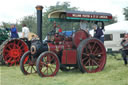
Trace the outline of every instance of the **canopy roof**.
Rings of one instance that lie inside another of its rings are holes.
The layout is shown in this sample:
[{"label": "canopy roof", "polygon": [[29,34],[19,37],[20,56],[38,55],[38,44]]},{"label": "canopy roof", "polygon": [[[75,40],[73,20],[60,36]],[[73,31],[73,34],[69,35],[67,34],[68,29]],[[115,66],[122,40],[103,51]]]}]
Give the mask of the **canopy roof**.
[{"label": "canopy roof", "polygon": [[95,12],[79,11],[72,11],[58,10],[59,11],[54,11],[50,13],[49,13],[48,17],[50,21],[78,21],[78,22],[82,20],[91,21],[108,21],[112,19],[112,14],[109,13]]}]

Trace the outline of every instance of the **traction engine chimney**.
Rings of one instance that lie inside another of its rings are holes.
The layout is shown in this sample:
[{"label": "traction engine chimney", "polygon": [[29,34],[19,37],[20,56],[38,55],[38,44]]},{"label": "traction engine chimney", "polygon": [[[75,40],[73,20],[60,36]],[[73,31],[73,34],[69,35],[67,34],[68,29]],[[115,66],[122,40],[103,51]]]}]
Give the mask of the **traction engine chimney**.
[{"label": "traction engine chimney", "polygon": [[37,34],[41,42],[42,42],[42,12],[43,6],[39,5],[37,7],[36,5],[37,15]]}]

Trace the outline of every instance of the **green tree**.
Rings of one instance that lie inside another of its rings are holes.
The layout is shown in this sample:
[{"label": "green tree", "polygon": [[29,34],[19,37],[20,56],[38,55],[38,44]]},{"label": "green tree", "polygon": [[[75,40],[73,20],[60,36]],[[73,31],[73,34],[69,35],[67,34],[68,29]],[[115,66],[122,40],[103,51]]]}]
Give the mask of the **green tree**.
[{"label": "green tree", "polygon": [[123,15],[125,15],[125,20],[128,20],[128,7],[127,7],[123,9],[124,11]]},{"label": "green tree", "polygon": [[10,28],[10,24],[12,23],[2,22],[2,26],[0,27],[5,28]]},{"label": "green tree", "polygon": [[[46,8],[46,12],[44,12],[43,17],[43,37],[45,37],[48,32],[53,29],[53,22],[50,22],[48,19],[48,14],[52,12],[52,11],[61,10],[69,10],[67,11],[72,10],[77,10],[77,8],[75,7],[71,7],[69,2],[63,2],[62,4],[59,2],[57,2],[55,6],[51,6]],[[57,24],[61,25],[61,27],[64,31],[67,27],[67,29],[72,30],[68,28],[72,28],[73,25],[75,25],[76,29],[78,27],[78,24],[74,23],[70,24],[72,23],[66,22],[57,22]],[[77,26],[77,27],[76,27],[76,26]]]},{"label": "green tree", "polygon": [[[36,26],[37,22],[36,16],[32,15],[28,16],[25,16],[20,22],[19,27],[22,28],[22,24],[26,24],[27,26],[30,30],[32,32],[36,33],[37,29],[37,24]],[[21,32],[21,29],[20,30]]]}]

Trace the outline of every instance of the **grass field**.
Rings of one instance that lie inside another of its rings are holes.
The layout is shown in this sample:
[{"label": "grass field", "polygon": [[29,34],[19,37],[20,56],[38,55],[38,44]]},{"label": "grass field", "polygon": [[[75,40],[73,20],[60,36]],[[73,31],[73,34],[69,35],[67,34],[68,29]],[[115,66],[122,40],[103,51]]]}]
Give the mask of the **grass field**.
[{"label": "grass field", "polygon": [[91,74],[87,73],[82,74],[79,70],[77,70],[66,72],[59,71],[57,75],[54,77],[48,77],[42,78],[37,75],[39,74],[34,74],[26,76],[21,73],[19,66],[8,67],[6,66],[0,66],[0,85],[128,85],[128,66],[124,66],[123,60],[117,60],[112,57],[108,55],[107,62],[104,70],[100,72]]}]

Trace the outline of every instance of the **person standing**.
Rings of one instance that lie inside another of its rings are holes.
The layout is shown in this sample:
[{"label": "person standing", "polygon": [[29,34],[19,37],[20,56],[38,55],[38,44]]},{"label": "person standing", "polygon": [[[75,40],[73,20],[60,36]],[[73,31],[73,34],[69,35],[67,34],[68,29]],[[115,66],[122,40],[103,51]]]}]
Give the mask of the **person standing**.
[{"label": "person standing", "polygon": [[104,31],[105,33],[104,24],[103,22],[99,22],[98,24],[98,28],[100,28],[101,29],[103,34],[101,35],[100,39],[104,44]]},{"label": "person standing", "polygon": [[17,30],[15,25],[13,23],[11,26],[11,30],[10,28],[11,32],[11,38],[19,38]]},{"label": "person standing", "polygon": [[29,31],[30,33],[28,26],[27,28],[26,24],[21,25],[23,26],[22,29],[22,38],[28,38],[28,37]]},{"label": "person standing", "polygon": [[80,21],[80,29],[82,29],[86,31],[87,32],[88,32],[87,25],[88,22],[86,21]]},{"label": "person standing", "polygon": [[124,64],[127,65],[128,63],[127,59],[128,51],[128,35],[127,32],[121,42],[121,44],[123,48],[121,49],[120,50],[122,56],[124,61]]},{"label": "person standing", "polygon": [[102,29],[98,28],[96,24],[94,26],[93,24],[94,34],[94,38],[96,38],[100,40],[104,43],[104,39],[102,39],[100,38],[104,35]]}]

